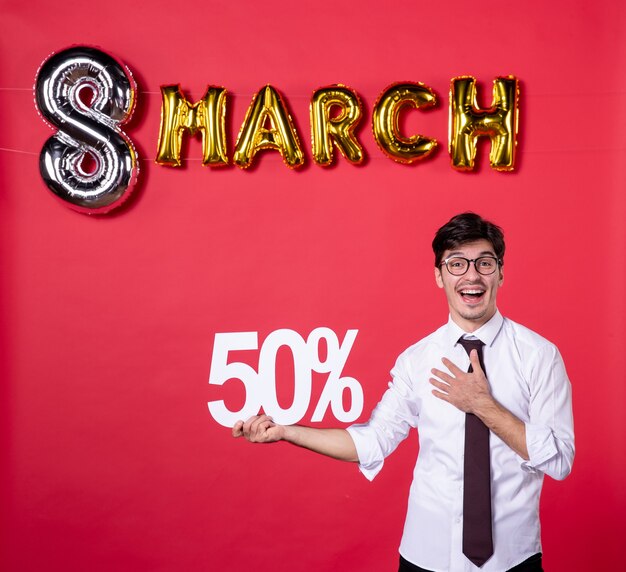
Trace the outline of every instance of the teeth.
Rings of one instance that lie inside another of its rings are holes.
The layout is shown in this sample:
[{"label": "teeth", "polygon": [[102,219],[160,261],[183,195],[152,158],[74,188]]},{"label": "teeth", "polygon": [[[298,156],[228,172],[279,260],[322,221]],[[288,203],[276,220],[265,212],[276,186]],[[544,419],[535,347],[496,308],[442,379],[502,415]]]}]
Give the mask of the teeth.
[{"label": "teeth", "polygon": [[464,290],[460,292],[463,295],[479,295],[485,292],[482,290]]}]

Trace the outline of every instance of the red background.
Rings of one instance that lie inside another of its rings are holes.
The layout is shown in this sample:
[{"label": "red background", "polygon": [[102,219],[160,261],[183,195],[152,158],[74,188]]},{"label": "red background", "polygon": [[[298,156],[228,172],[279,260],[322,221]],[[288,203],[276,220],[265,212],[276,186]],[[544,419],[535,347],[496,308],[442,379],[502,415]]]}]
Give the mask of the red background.
[{"label": "red background", "polygon": [[[434,285],[430,242],[437,227],[459,211],[474,210],[504,226],[508,247],[499,309],[554,341],[563,353],[574,389],[577,456],[572,475],[561,484],[547,480],[541,504],[545,562],[551,572],[618,569],[623,561],[624,467],[624,231],[626,88],[625,10],[619,2],[481,3],[333,2],[297,3],[282,1],[131,4],[115,0],[89,10],[83,2],[22,3],[1,1],[0,105],[1,361],[1,569],[8,571],[170,571],[271,569],[275,571],[394,570],[416,447],[415,434],[403,444],[371,485],[352,467],[286,445],[254,446],[236,440],[208,414],[206,402],[226,394],[207,383],[215,332],[259,331],[260,341],[277,328],[291,328],[305,337],[318,326],[329,326],[342,338],[348,328],[360,330],[344,371],[361,382],[365,395],[364,419],[382,394],[397,353],[446,321],[445,297]],[[38,173],[38,153],[51,132],[34,109],[32,87],[38,66],[52,52],[77,43],[95,45],[126,62],[139,82],[138,107],[126,130],[140,153],[141,177],[131,201],[108,215],[92,217],[70,211],[48,192]],[[298,172],[287,169],[277,152],[260,152],[251,170],[202,168],[200,140],[187,143],[185,164],[180,170],[155,165],[160,109],[159,85],[178,83],[196,101],[209,83],[228,88],[229,156],[252,95],[268,82],[281,91],[294,118],[308,162]],[[447,152],[448,90],[451,78],[471,74],[479,79],[483,104],[489,103],[494,76],[517,75],[522,87],[517,172],[500,174],[489,169],[486,144],[479,147],[479,168],[472,174],[452,170]],[[395,164],[378,150],[370,130],[372,106],[383,88],[396,81],[423,81],[439,95],[435,110],[409,113],[404,128],[439,140],[436,156],[412,167]],[[314,89],[340,81],[361,94],[365,117],[359,135],[368,159],[358,168],[339,157],[329,170],[311,163],[308,104]],[[288,403],[291,380],[288,352],[279,354],[279,392]],[[308,422],[323,382],[317,379]],[[336,425],[329,411],[322,425]]]}]

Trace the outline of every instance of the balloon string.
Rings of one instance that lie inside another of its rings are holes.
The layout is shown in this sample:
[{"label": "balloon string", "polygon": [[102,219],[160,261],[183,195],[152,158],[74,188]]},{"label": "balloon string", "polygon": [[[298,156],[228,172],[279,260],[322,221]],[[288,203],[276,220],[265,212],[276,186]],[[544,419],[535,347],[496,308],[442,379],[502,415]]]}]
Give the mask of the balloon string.
[{"label": "balloon string", "polygon": [[[0,147],[0,152],[4,152],[21,154],[33,156],[39,156],[41,152],[35,152],[12,148]],[[195,158],[181,158],[181,162],[202,162],[202,157]],[[138,160],[146,162],[154,162],[154,159],[149,158],[145,157],[139,157]]]},{"label": "balloon string", "polygon": [[[14,87],[0,87],[0,91],[13,92],[27,92],[34,93],[34,88]],[[242,97],[246,97],[250,98],[255,94],[251,93],[242,93],[230,91],[226,87],[226,91],[229,96]],[[310,95],[294,94],[289,94],[288,99],[310,99]],[[152,95],[161,96],[161,91],[137,91],[141,95]],[[192,93],[197,93],[183,90],[188,97]],[[286,94],[280,92],[283,96]],[[202,98],[202,95],[197,96]]]},{"label": "balloon string", "polygon": [[[562,153],[617,152],[621,153],[626,149],[622,147],[614,147],[594,148],[566,149],[562,148],[558,149],[547,149],[530,151],[518,152],[521,155],[533,156],[538,155],[550,155]],[[18,149],[0,147],[0,152],[13,153],[32,156],[39,156],[41,152],[35,152]],[[394,162],[382,154],[373,153],[368,155],[368,161],[383,161],[390,164]],[[182,163],[198,163],[202,161],[201,157],[180,158]],[[156,165],[154,158],[140,156],[137,160],[143,163],[151,163]],[[343,157],[338,160],[341,161]]]},{"label": "balloon string", "polygon": [[[571,92],[563,93],[554,92],[546,93],[533,92],[532,94],[526,93],[526,96],[530,99],[538,98],[571,97],[583,96],[583,93],[573,94]],[[282,89],[278,88],[282,96],[286,96],[289,99],[310,99],[311,95],[315,90],[321,88],[318,86],[312,89],[306,94],[297,94],[284,92]],[[0,86],[0,91],[30,92],[34,93],[34,87],[4,87]],[[596,96],[622,96],[626,94],[626,90],[611,91],[594,92]],[[259,92],[246,93],[234,92],[225,87],[226,90],[228,95],[240,97],[250,97]],[[142,95],[161,95],[161,91],[155,91],[141,90],[137,92]],[[193,93],[200,93],[200,91],[183,89],[186,95]],[[357,92],[361,98],[365,99],[360,91]],[[215,87],[224,87],[211,84],[205,84]],[[378,91],[375,96],[380,95]],[[443,95],[444,90],[440,91]]]},{"label": "balloon string", "polygon": [[[545,98],[582,96],[584,94],[560,93],[553,92],[549,93],[543,93],[535,92],[531,94],[526,94],[529,99],[538,98]],[[319,87],[313,88],[306,94],[299,94],[287,93],[278,88],[282,96],[286,96],[289,99],[310,99],[311,95],[316,89],[321,89]],[[0,86],[0,91],[30,92],[34,93],[34,87],[4,87]],[[622,96],[626,94],[626,90],[594,92],[596,96]],[[250,97],[259,92],[247,93],[243,93],[235,92],[225,88],[228,95],[239,97]],[[153,91],[141,90],[137,92],[142,95],[161,95],[161,91]],[[197,92],[183,89],[186,95]],[[361,92],[358,92],[360,97],[365,100]],[[214,86],[215,87],[225,87],[223,86]],[[379,96],[377,92],[375,97]]]},{"label": "balloon string", "polygon": [[17,153],[29,155],[39,155],[39,153],[38,153],[17,149],[0,147],[0,151]]}]

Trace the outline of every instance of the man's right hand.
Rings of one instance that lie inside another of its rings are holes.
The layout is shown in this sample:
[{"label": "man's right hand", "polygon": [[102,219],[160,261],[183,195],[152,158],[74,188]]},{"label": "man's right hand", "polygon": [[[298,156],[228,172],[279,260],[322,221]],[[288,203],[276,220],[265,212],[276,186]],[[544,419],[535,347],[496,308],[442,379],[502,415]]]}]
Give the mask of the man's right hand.
[{"label": "man's right hand", "polygon": [[250,418],[246,421],[237,421],[232,429],[232,434],[235,438],[244,436],[249,441],[255,443],[269,443],[278,441],[284,439],[284,427],[275,423],[272,418],[266,415],[258,415]]}]

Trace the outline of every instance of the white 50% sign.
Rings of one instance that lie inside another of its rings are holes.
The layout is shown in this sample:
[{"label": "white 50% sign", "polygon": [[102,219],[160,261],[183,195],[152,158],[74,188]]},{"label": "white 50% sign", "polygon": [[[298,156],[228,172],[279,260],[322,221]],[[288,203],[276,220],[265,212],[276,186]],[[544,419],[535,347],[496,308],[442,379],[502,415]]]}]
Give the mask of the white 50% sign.
[{"label": "white 50% sign", "polygon": [[[222,399],[208,402],[209,413],[220,424],[229,428],[238,420],[244,420],[259,413],[260,407],[279,424],[291,424],[299,422],[304,416],[309,407],[311,399],[313,372],[329,374],[321,395],[311,418],[313,422],[321,421],[329,406],[337,420],[350,423],[358,418],[363,408],[363,389],[355,378],[341,375],[359,330],[348,330],[341,344],[332,329],[320,327],[312,331],[306,340],[298,333],[289,329],[279,329],[269,334],[260,348],[258,366],[258,372],[248,364],[229,360],[229,352],[246,350],[259,351],[258,332],[216,333],[214,343],[209,380],[209,384],[222,385],[228,380],[237,379],[243,383],[245,390],[245,403],[239,411],[230,411]],[[290,407],[284,408],[278,403],[276,387],[276,364],[278,351],[284,345],[292,351],[294,368],[294,397]],[[346,412],[343,405],[343,393],[346,389],[350,394],[350,407]],[[325,358],[321,356],[320,343],[324,339],[326,346]]]}]

